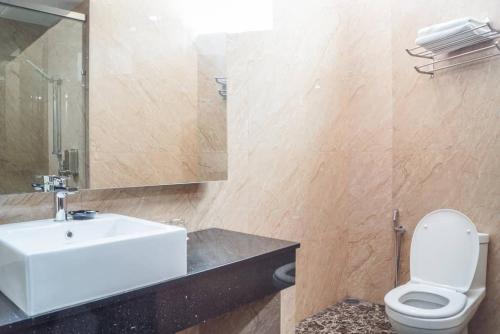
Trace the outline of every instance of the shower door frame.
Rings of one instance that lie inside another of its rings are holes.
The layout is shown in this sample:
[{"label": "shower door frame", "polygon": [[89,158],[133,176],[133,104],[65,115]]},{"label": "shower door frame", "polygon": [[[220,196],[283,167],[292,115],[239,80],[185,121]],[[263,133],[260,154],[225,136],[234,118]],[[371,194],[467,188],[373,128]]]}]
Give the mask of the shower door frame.
[{"label": "shower door frame", "polygon": [[86,14],[78,12],[63,9],[55,7],[47,6],[38,4],[30,3],[26,1],[6,0],[0,0],[0,4],[3,4],[8,6],[17,7],[30,10],[48,14],[59,16],[67,19],[78,20],[76,21],[86,22],[87,17]]}]

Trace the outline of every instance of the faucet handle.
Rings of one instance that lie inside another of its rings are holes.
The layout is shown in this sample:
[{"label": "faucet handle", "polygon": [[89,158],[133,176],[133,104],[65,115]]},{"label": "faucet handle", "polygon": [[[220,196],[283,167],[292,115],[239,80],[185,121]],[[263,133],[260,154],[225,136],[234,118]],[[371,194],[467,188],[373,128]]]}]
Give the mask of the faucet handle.
[{"label": "faucet handle", "polygon": [[36,182],[32,183],[32,186],[35,191],[46,192],[53,192],[55,186],[60,184],[58,177],[59,176],[51,175],[40,175],[42,176],[37,176],[33,177],[39,182]]},{"label": "faucet handle", "polygon": [[66,188],[67,184],[67,178],[64,176],[53,176],[51,181],[54,187],[54,189]]}]

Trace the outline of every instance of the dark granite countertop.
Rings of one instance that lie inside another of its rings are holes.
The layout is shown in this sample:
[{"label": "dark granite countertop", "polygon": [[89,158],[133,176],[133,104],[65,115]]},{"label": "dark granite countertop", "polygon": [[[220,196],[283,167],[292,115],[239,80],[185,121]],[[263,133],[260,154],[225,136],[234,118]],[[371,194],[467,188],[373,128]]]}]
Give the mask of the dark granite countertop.
[{"label": "dark granite countertop", "polygon": [[299,248],[300,244],[293,242],[257,236],[215,228],[191,233],[188,234],[188,252],[187,256],[188,262],[188,275],[222,266],[225,266],[234,262],[242,261],[261,256],[271,255],[276,252],[291,249]]},{"label": "dark granite countertop", "polygon": [[[0,293],[0,333],[172,333],[228,311],[243,304],[276,292],[284,288],[272,283],[273,274],[278,268],[295,261],[295,250],[300,246],[298,243],[262,237],[219,229],[208,229],[190,233],[187,248],[188,270],[187,275],[144,288],[56,311],[35,317],[28,317],[6,297]],[[207,302],[215,296],[219,298],[207,308]]]}]

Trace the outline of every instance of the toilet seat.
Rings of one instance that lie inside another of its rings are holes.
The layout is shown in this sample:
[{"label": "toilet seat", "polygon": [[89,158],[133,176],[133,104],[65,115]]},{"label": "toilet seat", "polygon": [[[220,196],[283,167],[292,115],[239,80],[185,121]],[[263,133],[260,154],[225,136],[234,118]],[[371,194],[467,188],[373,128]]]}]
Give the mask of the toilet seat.
[{"label": "toilet seat", "polygon": [[413,317],[430,319],[445,318],[451,317],[461,312],[465,307],[467,299],[466,295],[452,290],[425,284],[408,282],[408,283],[396,288],[387,293],[384,299],[385,304],[393,310],[399,313]]},{"label": "toilet seat", "polygon": [[431,285],[465,293],[469,290],[475,273],[479,255],[479,237],[475,226],[469,218],[460,212],[449,209],[441,209],[432,212],[423,217],[417,225],[413,234],[410,252],[410,270],[411,282]]},{"label": "toilet seat", "polygon": [[442,330],[448,330],[452,328],[456,328],[468,323],[476,311],[481,302],[484,298],[485,294],[485,289],[484,288],[471,290],[466,294],[467,299],[464,309],[454,316],[443,318],[425,318],[409,316],[394,310],[386,304],[386,312],[391,322],[395,322],[414,329],[413,333],[415,333],[415,329],[429,330],[433,330],[437,331]]}]

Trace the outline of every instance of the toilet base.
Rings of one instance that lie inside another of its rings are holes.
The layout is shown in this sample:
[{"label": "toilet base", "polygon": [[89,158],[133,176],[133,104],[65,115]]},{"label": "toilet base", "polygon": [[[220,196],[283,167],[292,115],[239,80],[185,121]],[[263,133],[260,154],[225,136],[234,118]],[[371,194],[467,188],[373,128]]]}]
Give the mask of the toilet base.
[{"label": "toilet base", "polygon": [[390,319],[391,324],[394,330],[399,334],[468,334],[468,329],[467,325],[452,328],[436,330],[425,329],[421,329],[407,326],[394,321]]}]

